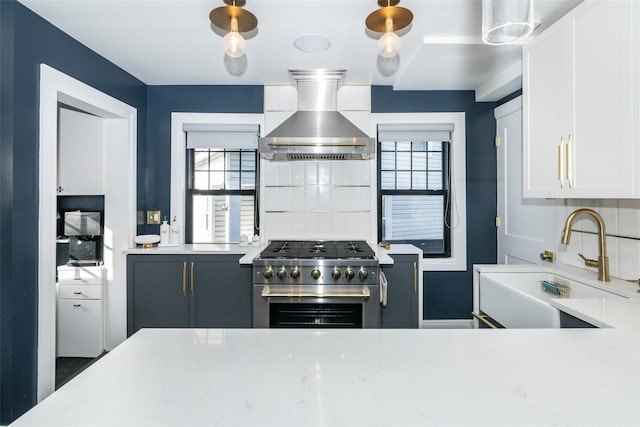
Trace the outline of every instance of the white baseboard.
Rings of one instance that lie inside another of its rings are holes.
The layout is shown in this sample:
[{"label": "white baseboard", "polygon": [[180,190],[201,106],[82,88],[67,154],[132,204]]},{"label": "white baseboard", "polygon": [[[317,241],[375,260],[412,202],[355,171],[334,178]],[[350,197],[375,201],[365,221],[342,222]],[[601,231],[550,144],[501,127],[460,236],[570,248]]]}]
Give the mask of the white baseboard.
[{"label": "white baseboard", "polygon": [[421,320],[420,325],[420,329],[469,329],[473,328],[473,319],[448,319],[446,320]]}]

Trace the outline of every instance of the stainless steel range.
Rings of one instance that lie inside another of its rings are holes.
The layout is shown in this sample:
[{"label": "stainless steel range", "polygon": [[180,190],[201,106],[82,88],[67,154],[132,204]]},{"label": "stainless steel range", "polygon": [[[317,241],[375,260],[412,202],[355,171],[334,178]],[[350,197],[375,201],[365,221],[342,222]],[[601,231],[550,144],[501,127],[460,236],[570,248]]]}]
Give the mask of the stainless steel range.
[{"label": "stainless steel range", "polygon": [[377,328],[380,324],[379,262],[370,246],[365,241],[273,241],[253,260],[253,326],[264,328],[288,327]]}]

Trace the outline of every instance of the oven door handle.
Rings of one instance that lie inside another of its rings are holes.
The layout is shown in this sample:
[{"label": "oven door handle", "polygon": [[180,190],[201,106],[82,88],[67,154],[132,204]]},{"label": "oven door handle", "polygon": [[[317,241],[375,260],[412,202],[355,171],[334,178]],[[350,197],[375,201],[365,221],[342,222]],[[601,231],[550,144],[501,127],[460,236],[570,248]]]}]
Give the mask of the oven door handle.
[{"label": "oven door handle", "polygon": [[263,298],[276,297],[286,297],[319,298],[333,298],[337,297],[358,298],[368,299],[372,296],[368,287],[362,287],[359,292],[324,292],[320,293],[311,291],[298,290],[294,291],[272,291],[269,286],[265,286],[262,291],[261,295]]}]

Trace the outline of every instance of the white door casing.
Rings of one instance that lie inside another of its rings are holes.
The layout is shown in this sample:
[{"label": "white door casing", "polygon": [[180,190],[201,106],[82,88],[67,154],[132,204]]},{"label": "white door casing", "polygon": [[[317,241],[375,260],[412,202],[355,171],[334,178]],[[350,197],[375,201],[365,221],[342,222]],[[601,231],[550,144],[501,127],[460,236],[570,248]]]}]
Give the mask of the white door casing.
[{"label": "white door casing", "polygon": [[55,366],[56,296],[55,292],[56,250],[56,193],[58,125],[57,120],[59,102],[90,113],[105,119],[104,182],[105,209],[104,262],[107,273],[105,296],[106,320],[105,349],[110,350],[126,339],[126,255],[122,252],[133,245],[136,232],[136,158],[137,136],[137,110],[130,106],[44,64],[40,65],[39,180],[38,249],[38,339],[37,362],[37,400],[41,401],[55,390]]},{"label": "white door casing", "polygon": [[[518,97],[493,110],[497,121],[497,134],[499,138],[499,145],[497,149],[497,209],[500,222],[498,229],[498,245],[497,262],[503,264],[541,264],[540,254],[545,250],[555,250],[555,246],[549,243],[559,239],[559,231],[555,230],[555,211],[562,205],[559,200],[523,198],[523,185],[522,151],[523,143],[522,97]],[[553,238],[558,233],[557,239]]]}]

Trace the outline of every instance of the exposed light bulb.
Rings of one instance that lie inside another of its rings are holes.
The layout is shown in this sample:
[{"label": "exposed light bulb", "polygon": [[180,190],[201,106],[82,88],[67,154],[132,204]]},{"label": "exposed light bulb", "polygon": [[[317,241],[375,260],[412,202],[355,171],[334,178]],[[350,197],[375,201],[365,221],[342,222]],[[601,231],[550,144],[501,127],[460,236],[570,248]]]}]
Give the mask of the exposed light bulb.
[{"label": "exposed light bulb", "polygon": [[243,37],[239,34],[238,29],[238,22],[237,18],[233,17],[230,22],[230,31],[225,35],[223,39],[224,49],[226,55],[232,58],[237,58],[242,56],[245,52],[245,41]]},{"label": "exposed light bulb", "polygon": [[378,44],[378,49],[379,55],[385,58],[391,58],[395,57],[398,53],[399,48],[401,44],[401,41],[399,36],[393,32],[385,32],[383,36],[379,39]]},{"label": "exposed light bulb", "polygon": [[241,57],[245,52],[245,41],[243,37],[236,31],[231,31],[225,35],[223,39],[224,47],[225,54],[230,57],[234,58]]},{"label": "exposed light bulb", "polygon": [[386,18],[385,23],[385,32],[379,40],[377,45],[379,54],[381,56],[384,58],[391,58],[395,57],[398,53],[399,48],[401,44],[400,37],[393,32],[393,20],[390,18]]}]

